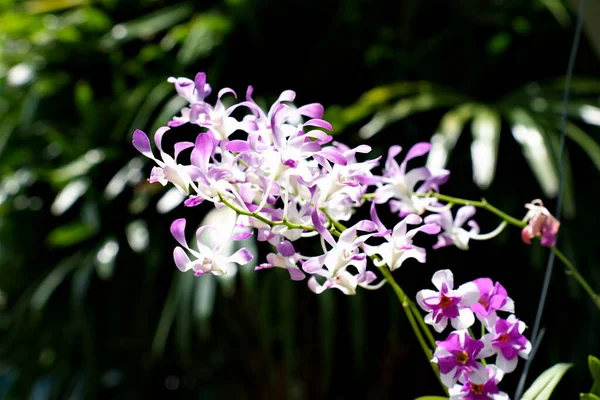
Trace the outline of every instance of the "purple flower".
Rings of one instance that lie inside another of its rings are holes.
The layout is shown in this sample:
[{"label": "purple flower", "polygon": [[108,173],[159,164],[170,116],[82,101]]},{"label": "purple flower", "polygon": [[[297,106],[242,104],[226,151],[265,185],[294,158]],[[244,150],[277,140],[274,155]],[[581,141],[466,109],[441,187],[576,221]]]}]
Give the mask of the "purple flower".
[{"label": "purple flower", "polygon": [[[376,278],[374,273],[366,270],[366,254],[360,251],[360,247],[372,234],[358,236],[357,231],[373,232],[377,229],[374,223],[366,220],[361,221],[342,232],[337,242],[321,223],[317,210],[313,214],[313,224],[326,242],[333,247],[320,256],[307,259],[303,264],[303,270],[313,275],[309,280],[308,284],[310,289],[318,294],[329,288],[336,288],[347,294],[354,294],[357,285],[368,285]],[[350,265],[356,269],[357,274],[352,274],[347,270]],[[325,282],[321,285],[314,275],[325,278]]]},{"label": "purple flower", "polygon": [[464,383],[455,385],[449,390],[450,400],[509,400],[508,395],[498,389],[498,384],[503,376],[501,371],[497,369],[493,364],[486,367],[481,366],[478,370],[471,374]]},{"label": "purple flower", "polygon": [[474,316],[469,307],[475,303],[481,297],[477,287],[473,282],[469,282],[462,285],[456,290],[452,290],[454,285],[452,272],[449,270],[440,270],[433,275],[432,282],[439,292],[426,289],[419,291],[416,296],[416,301],[422,309],[429,312],[425,318],[425,322],[433,327],[438,332],[443,331],[447,325],[448,319],[450,319],[452,326],[457,330],[469,328],[474,322]]},{"label": "purple flower", "polygon": [[425,224],[410,230],[407,229],[407,225],[419,225],[422,221],[421,217],[415,214],[409,214],[402,220],[396,224],[391,232],[381,222],[376,212],[375,203],[371,204],[371,219],[377,226],[380,233],[386,241],[378,246],[364,245],[365,251],[369,256],[377,254],[382,258],[381,262],[376,261],[375,265],[379,267],[385,265],[392,271],[400,267],[408,258],[413,258],[422,263],[425,263],[426,253],[425,249],[415,246],[412,241],[414,236],[419,232],[423,232],[429,234],[435,234],[439,232],[440,228],[434,224]]},{"label": "purple flower", "polygon": [[149,183],[158,182],[164,186],[170,181],[183,194],[189,194],[189,186],[193,185],[193,181],[198,174],[197,168],[190,165],[182,165],[177,162],[178,155],[184,150],[195,145],[190,142],[180,142],[175,145],[174,158],[164,152],[161,145],[163,135],[170,129],[167,127],[161,127],[156,132],[154,138],[155,143],[161,155],[160,159],[156,158],[153,153],[148,136],[142,130],[136,130],[133,134],[133,145],[140,153],[156,162],[159,167],[153,167],[150,178],[148,179]]},{"label": "purple flower", "polygon": [[526,244],[530,244],[532,239],[535,237],[541,237],[541,243],[543,246],[550,247],[554,246],[556,242],[556,237],[560,227],[560,222],[544,207],[541,200],[535,200],[525,205],[529,210],[524,219],[528,221],[528,225],[523,228],[521,235],[522,239]]},{"label": "purple flower", "polygon": [[301,260],[300,254],[296,252],[294,247],[290,241],[281,241],[276,247],[277,253],[269,253],[266,258],[267,262],[259,265],[254,270],[258,270],[276,267],[287,269],[292,280],[300,280],[304,279],[305,275],[296,264]]},{"label": "purple flower", "polygon": [[[399,165],[394,159],[401,151],[401,146],[392,146],[389,150],[384,172],[381,182],[384,184],[375,191],[375,201],[378,205],[389,201],[392,212],[398,212],[401,218],[411,213],[422,214],[427,206],[436,200],[432,198],[422,198],[415,195],[415,193],[425,193],[430,190],[439,190],[439,185],[446,182],[449,176],[449,171],[443,170],[435,174],[425,167],[417,168],[407,172],[406,171],[408,161],[412,159],[426,154],[431,149],[431,143],[423,142],[414,145],[408,152],[403,162]],[[417,189],[416,187],[419,182],[423,182]]]},{"label": "purple flower", "polygon": [[497,316],[496,311],[504,311],[512,313],[514,312],[514,303],[512,299],[507,296],[507,292],[503,286],[497,282],[494,284],[490,278],[480,278],[473,281],[479,289],[480,295],[478,302],[472,305],[471,309],[480,321],[484,322],[486,326],[491,326],[495,323]]},{"label": "purple flower", "polygon": [[[439,225],[442,230],[438,237],[438,242],[432,247],[435,249],[453,245],[462,250],[468,250],[468,244],[472,234],[479,234],[479,227],[475,221],[468,219],[472,218],[476,211],[475,206],[464,206],[459,208],[456,214],[456,218],[453,220],[451,212],[449,208],[444,208],[436,214],[429,215],[424,219],[425,223],[434,223]],[[467,222],[471,229],[468,231],[461,227]]]},{"label": "purple flower", "polygon": [[[184,272],[192,269],[197,277],[206,273],[211,273],[215,275],[223,275],[228,273],[232,268],[233,263],[244,265],[251,261],[253,257],[249,250],[243,248],[229,256],[222,255],[222,251],[231,238],[224,238],[222,242],[211,248],[205,244],[201,237],[204,230],[209,229],[217,231],[217,228],[209,225],[200,227],[196,232],[196,241],[198,250],[194,250],[189,247],[186,240],[185,235],[186,219],[176,219],[171,226],[171,232],[174,237],[183,247],[177,246],[174,250],[173,254],[175,263],[178,269]],[[194,257],[191,260],[184,248]],[[239,237],[246,238],[246,234]]]},{"label": "purple flower", "polygon": [[440,370],[440,377],[443,383],[448,387],[452,387],[463,374],[469,374],[477,370],[480,364],[475,360],[480,358],[479,353],[484,347],[482,342],[472,338],[464,329],[450,333],[446,341],[436,341],[437,348],[434,353],[434,357],[432,361],[438,363]]},{"label": "purple flower", "polygon": [[514,315],[510,315],[506,320],[502,319],[498,319],[492,328],[491,332],[485,335],[481,339],[485,346],[481,353],[486,357],[497,354],[496,363],[499,369],[506,373],[514,371],[518,362],[518,356],[527,359],[531,348],[531,344],[522,333],[526,328],[526,324],[517,319]]}]

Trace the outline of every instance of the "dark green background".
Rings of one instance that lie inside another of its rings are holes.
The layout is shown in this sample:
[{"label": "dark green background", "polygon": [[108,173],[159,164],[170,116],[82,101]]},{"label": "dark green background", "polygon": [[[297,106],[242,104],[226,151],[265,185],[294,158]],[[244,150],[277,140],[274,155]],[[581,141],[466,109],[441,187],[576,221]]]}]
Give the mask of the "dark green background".
[{"label": "dark green background", "polygon": [[[252,84],[256,98],[266,105],[285,89],[297,90],[298,105],[318,101],[325,106],[338,139],[352,145],[364,142],[355,132],[386,105],[359,98],[371,88],[406,82],[425,82],[410,93],[390,99],[390,104],[423,93],[443,103],[416,113],[397,114],[382,131],[368,141],[376,155],[385,154],[392,143],[407,147],[431,137],[445,113],[466,101],[488,106],[502,117],[496,176],[490,187],[482,191],[471,181],[470,126],[468,122],[448,162],[453,175],[443,193],[466,198],[485,198],[520,219],[524,214],[523,204],[544,195],[511,131],[510,110],[522,109],[534,117],[556,166],[561,89],[575,25],[573,4],[552,0],[524,2],[515,0],[430,2],[418,1],[268,1],[232,0],[217,2],[116,1],[0,1],[0,380],[0,396],[8,399],[257,398],[409,398],[441,392],[390,288],[347,297],[338,292],[315,296],[303,283],[291,282],[284,270],[240,274],[232,286],[215,285],[214,307],[195,296],[207,288],[199,278],[178,273],[172,260],[171,220],[182,217],[198,224],[208,207],[159,213],[155,206],[166,190],[136,178],[136,163],[129,171],[131,179],[111,196],[104,195],[108,183],[137,155],[130,138],[136,127],[151,133],[180,109],[167,78],[205,71],[214,91],[231,86],[241,95]],[[469,252],[447,249],[429,253],[427,265],[408,261],[394,276],[410,296],[430,285],[430,277],[437,269],[452,268],[458,283],[485,275],[501,281],[515,301],[518,316],[532,328],[548,250],[522,244],[518,230],[510,229],[493,242],[473,243]],[[543,322],[546,334],[528,381],[558,361],[576,363],[555,398],[573,398],[591,386],[586,364],[588,354],[599,355],[600,311],[557,263]],[[600,288],[597,203],[600,153],[592,146],[579,147],[569,136],[565,212],[559,245],[595,288]],[[599,54],[593,49],[595,24],[587,22],[576,66],[569,120],[598,143],[599,127],[583,123],[576,112],[581,105],[599,106]],[[136,253],[129,244],[126,227],[134,221],[149,233],[147,247]],[[68,186],[84,188],[71,206],[61,212],[50,212],[57,195]],[[96,254],[108,240],[120,245],[113,261],[99,265]],[[9,79],[18,64],[32,70],[31,80],[17,84]],[[498,220],[480,211],[478,219],[485,231],[495,228]],[[521,368],[503,381],[502,388],[513,395]],[[549,107],[541,111],[532,106],[533,99],[542,97]],[[143,177],[149,175],[150,163],[143,161]],[[389,215],[384,222],[392,227],[396,220]]]}]

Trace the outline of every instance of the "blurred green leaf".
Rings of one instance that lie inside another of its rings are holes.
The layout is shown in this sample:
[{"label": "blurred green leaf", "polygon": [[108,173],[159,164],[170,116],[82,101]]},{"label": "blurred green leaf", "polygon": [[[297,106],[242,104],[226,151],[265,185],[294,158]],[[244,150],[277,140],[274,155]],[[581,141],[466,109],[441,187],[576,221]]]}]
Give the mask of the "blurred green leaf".
[{"label": "blurred green leaf", "polygon": [[521,400],[549,400],[557,384],[559,383],[563,376],[573,365],[565,363],[558,363],[541,374],[534,382],[521,398]]},{"label": "blurred green leaf", "polygon": [[452,106],[464,100],[461,96],[451,93],[434,92],[430,93],[424,93],[408,98],[402,99],[392,106],[384,108],[383,110],[376,113],[370,121],[359,130],[359,136],[363,139],[368,139],[392,123],[400,120],[416,113],[425,111],[444,106]]},{"label": "blurred green leaf", "polygon": [[571,21],[570,20],[569,12],[564,5],[561,0],[539,0],[539,2],[545,6],[553,15],[560,24],[565,27],[569,25]]},{"label": "blurred green leaf", "polygon": [[600,361],[597,357],[590,355],[588,358],[588,365],[593,381],[593,385],[590,391],[593,394],[600,396]]},{"label": "blurred green leaf", "polygon": [[50,297],[56,289],[65,279],[68,273],[69,273],[79,265],[82,259],[81,253],[77,253],[72,256],[63,260],[53,268],[43,280],[39,286],[37,287],[30,300],[30,306],[35,311],[40,311],[44,308]]},{"label": "blurred green leaf", "polygon": [[500,117],[494,110],[486,107],[476,107],[474,110],[474,116],[471,129],[472,130],[473,140],[471,144],[471,152],[473,175],[473,180],[480,188],[485,189],[492,183],[495,173],[498,154],[498,148],[500,137],[501,122]]},{"label": "blurred green leaf", "polygon": [[106,156],[106,152],[100,149],[93,149],[88,151],[82,156],[70,163],[62,167],[56,169],[50,172],[50,178],[53,183],[58,184],[64,183],[87,173],[95,166],[105,160]]},{"label": "blurred green leaf", "polygon": [[231,28],[231,24],[228,18],[215,13],[208,13],[198,16],[192,23],[188,35],[184,40],[183,44],[177,56],[178,61],[185,65],[191,64],[200,58],[208,55],[215,46],[220,43],[223,37]]},{"label": "blurred green leaf", "polygon": [[499,32],[494,35],[489,41],[487,45],[487,52],[492,55],[499,55],[502,53],[504,53],[511,43],[512,39],[512,35],[507,32]]},{"label": "blurred green leaf", "polygon": [[597,141],[592,138],[576,125],[568,122],[567,125],[567,130],[566,132],[567,136],[580,146],[583,151],[586,152],[598,170],[600,170],[600,146]]},{"label": "blurred green leaf", "polygon": [[194,290],[193,315],[197,330],[199,335],[202,340],[206,340],[210,337],[211,329],[211,320],[214,309],[216,297],[216,279],[212,274],[208,274],[200,278],[196,279],[191,276],[187,277],[187,278],[195,281]]},{"label": "blurred green leaf", "polygon": [[465,103],[449,111],[443,116],[439,125],[431,139],[432,146],[427,159],[427,167],[434,170],[443,168],[446,166],[449,156],[453,150],[466,122],[472,117],[475,105],[470,103]]},{"label": "blurred green leaf", "polygon": [[142,39],[147,40],[159,32],[169,28],[181,21],[189,17],[192,13],[193,9],[189,3],[181,3],[154,12],[126,23],[115,25],[110,33],[104,36],[101,40],[106,47],[110,47],[117,42],[126,42],[135,39]]},{"label": "blurred green leaf", "polygon": [[79,221],[60,226],[51,231],[47,238],[48,245],[52,247],[67,247],[81,242],[94,236],[96,232],[90,225]]},{"label": "blurred green leaf", "polygon": [[70,182],[58,193],[51,207],[52,214],[56,215],[60,215],[67,211],[86,191],[89,188],[90,184],[89,180],[85,178],[77,179]]},{"label": "blurred green leaf", "polygon": [[34,14],[41,13],[45,13],[57,11],[73,7],[82,5],[86,4],[91,0],[30,0],[23,3],[27,12]]},{"label": "blurred green leaf", "polygon": [[186,274],[180,273],[182,274],[175,274],[172,281],[167,298],[164,304],[163,309],[154,336],[151,348],[153,357],[159,357],[163,355],[164,351],[171,327],[176,316],[179,303],[180,297],[178,292],[181,280],[189,278]]},{"label": "blurred green leaf", "polygon": [[580,399],[583,400],[600,400],[600,396],[597,395],[592,393],[588,393],[586,394],[582,393],[581,395],[580,393]]},{"label": "blurred green leaf", "polygon": [[108,280],[112,278],[116,262],[116,258],[118,254],[119,250],[119,244],[115,237],[109,237],[102,243],[96,254],[96,270],[99,277],[104,280]]},{"label": "blurred green leaf", "polygon": [[93,91],[88,81],[80,80],[75,86],[75,104],[83,122],[83,125],[89,135],[97,125],[95,118],[96,114],[94,107]]},{"label": "blurred green leaf", "polygon": [[547,197],[553,197],[557,194],[558,188],[558,175],[554,164],[549,153],[547,143],[542,132],[544,130],[524,110],[516,108],[509,113],[508,117],[511,124],[512,135],[522,148],[523,154]]}]

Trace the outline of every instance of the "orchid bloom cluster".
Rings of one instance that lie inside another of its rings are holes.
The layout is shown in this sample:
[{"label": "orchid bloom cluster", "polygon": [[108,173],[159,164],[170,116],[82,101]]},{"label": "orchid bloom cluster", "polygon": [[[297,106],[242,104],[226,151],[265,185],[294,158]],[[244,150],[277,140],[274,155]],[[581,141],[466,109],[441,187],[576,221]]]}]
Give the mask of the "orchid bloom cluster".
[{"label": "orchid bloom cluster", "polygon": [[[430,325],[438,332],[442,332],[447,326],[449,321],[454,330],[444,341],[436,341],[436,347],[432,361],[438,364],[442,383],[449,388],[450,400],[508,400],[508,395],[497,388],[504,374],[512,372],[516,369],[519,357],[527,359],[532,346],[523,334],[527,326],[514,315],[514,303],[500,283],[494,283],[490,278],[480,278],[462,285],[455,289],[453,275],[450,270],[440,270],[433,275],[432,281],[437,291],[426,289],[417,293],[417,304],[428,313],[424,322]],[[487,332],[478,339],[473,336],[471,329],[476,317]],[[484,359],[495,356],[495,364],[486,364]],[[505,312],[511,314],[506,318],[501,318],[497,312]]]},{"label": "orchid bloom cluster", "polygon": [[[436,248],[453,245],[466,250],[470,239],[483,239],[478,226],[472,219],[476,209],[471,206],[460,207],[454,220],[449,205],[443,205],[427,194],[439,191],[439,186],[449,179],[449,170],[433,171],[425,167],[408,169],[409,161],[429,153],[430,143],[418,143],[410,148],[400,164],[395,160],[402,150],[400,146],[390,147],[381,175],[373,172],[381,158],[358,160],[372,150],[366,144],[351,148],[333,140],[325,131],[332,131],[332,125],[323,119],[323,106],[313,103],[298,107],[293,104],[295,92],[287,89],[266,111],[253,100],[253,88],[249,86],[243,100],[226,107],[225,96],[237,99],[237,94],[230,88],[221,89],[214,104],[207,100],[212,91],[204,73],[198,73],[193,80],[186,78],[169,78],[179,95],[189,103],[177,116],[155,132],[153,140],[160,156],[155,155],[149,137],[139,129],[133,133],[133,146],[156,163],[148,180],[165,185],[172,183],[185,198],[184,205],[191,208],[210,201],[217,210],[227,206],[236,213],[235,227],[216,246],[204,240],[203,232],[218,231],[214,226],[202,226],[196,232],[196,246],[190,246],[186,239],[186,219],[173,221],[171,232],[179,244],[173,251],[174,263],[183,272],[191,270],[198,276],[204,274],[225,275],[250,262],[255,256],[245,247],[232,254],[226,254],[226,243],[246,239],[256,234],[256,240],[270,243],[272,251],[255,269],[281,268],[287,270],[292,280],[302,280],[309,274],[308,287],[317,294],[334,287],[346,294],[355,294],[357,287],[377,288],[375,273],[367,269],[367,258],[371,258],[376,266],[396,270],[409,258],[425,263],[425,249],[414,244],[412,239],[420,232],[438,237]],[[536,202],[527,214],[532,226],[524,240],[541,234],[546,242],[557,229],[556,224],[547,229],[549,218]],[[162,145],[165,135],[178,135],[177,127],[184,124],[196,125],[199,132],[194,141],[176,140],[171,152]],[[322,251],[315,255],[301,254],[294,243],[307,237],[319,237]],[[377,207],[387,203],[390,211],[398,215],[399,221],[390,228],[380,221]],[[357,221],[347,228],[343,223],[351,219],[357,209],[370,201],[370,219]],[[470,230],[462,228],[466,222]]]},{"label": "orchid bloom cluster", "polygon": [[[428,153],[430,143],[419,143],[410,148],[400,165],[395,159],[402,149],[394,145],[390,150],[381,176],[372,172],[381,158],[358,160],[363,155],[370,152],[370,147],[365,145],[352,148],[332,140],[330,123],[322,119],[324,109],[319,103],[297,107],[292,104],[296,93],[285,90],[266,112],[252,99],[253,89],[249,86],[244,100],[226,108],[223,99],[226,95],[237,96],[233,89],[221,89],[214,104],[206,102],[211,90],[204,73],[198,73],[195,79],[169,78],[177,91],[190,105],[154,134],[154,143],[160,156],[155,155],[148,136],[138,129],[133,133],[133,143],[136,149],[157,164],[152,170],[149,181],[174,185],[186,198],[184,205],[190,208],[209,201],[217,208],[228,207],[237,212],[236,226],[222,243],[246,239],[256,233],[256,240],[268,242],[273,249],[255,269],[286,268],[292,280],[302,280],[309,274],[308,285],[317,294],[334,287],[347,294],[354,294],[357,287],[374,288],[375,274],[367,269],[367,258],[372,258],[379,265],[386,265],[393,271],[410,257],[425,263],[425,249],[415,245],[412,240],[417,233],[436,234],[442,229],[437,222],[423,222],[421,215],[436,199],[421,196],[444,183],[450,174],[445,170],[433,172],[424,167],[408,170],[408,161]],[[175,264],[182,271],[193,270],[196,275],[207,274],[221,275],[252,260],[253,256],[245,247],[233,254],[224,254],[225,245],[210,246],[205,243],[202,233],[215,227],[203,226],[196,233],[196,246],[188,245],[185,232],[186,219],[178,219],[171,225],[171,232],[179,244],[174,251]],[[176,127],[186,123],[199,126],[199,132],[194,142],[180,141],[175,143],[172,153],[162,146],[165,135],[177,135]],[[315,255],[300,254],[294,242],[314,235],[320,239],[322,251]],[[387,202],[401,220],[389,229],[381,222],[376,206]],[[371,199],[370,219],[358,221],[347,228],[341,223],[350,220],[356,210]]]}]

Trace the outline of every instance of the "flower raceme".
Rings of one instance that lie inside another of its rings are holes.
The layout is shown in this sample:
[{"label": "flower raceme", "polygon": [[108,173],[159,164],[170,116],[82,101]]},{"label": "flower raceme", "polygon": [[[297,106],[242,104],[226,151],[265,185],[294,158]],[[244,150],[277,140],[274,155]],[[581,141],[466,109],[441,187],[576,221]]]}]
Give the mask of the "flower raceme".
[{"label": "flower raceme", "polygon": [[[417,233],[439,234],[441,227],[434,223],[424,223],[421,216],[434,199],[423,199],[416,194],[438,189],[448,178],[449,171],[432,172],[424,167],[409,169],[407,163],[428,153],[430,143],[418,143],[408,150],[402,162],[395,161],[403,149],[394,145],[388,153],[383,175],[373,173],[381,159],[365,157],[372,149],[364,144],[354,148],[332,141],[331,125],[323,119],[323,108],[319,103],[294,107],[295,92],[287,90],[265,111],[252,99],[253,88],[249,86],[244,100],[227,106],[226,99],[235,99],[238,95],[230,88],[219,90],[215,104],[208,101],[212,91],[203,72],[193,78],[170,78],[178,94],[189,103],[179,114],[154,134],[154,144],[159,152],[156,157],[148,136],[139,129],[133,133],[133,146],[156,164],[148,181],[174,185],[186,197],[184,206],[193,207],[205,202],[213,203],[216,208],[229,207],[238,214],[236,226],[248,234],[256,229],[256,240],[268,242],[274,250],[254,269],[285,268],[294,280],[308,279],[309,288],[318,293],[333,287],[347,294],[354,294],[358,287],[375,288],[376,273],[367,269],[367,259],[372,258],[378,266],[386,265],[393,271],[411,257],[424,264],[426,256],[425,249],[414,244]],[[245,248],[231,255],[221,253],[223,246],[207,247],[201,239],[202,232],[212,227],[199,227],[195,248],[188,246],[185,236],[185,220],[176,220],[171,230],[179,245],[174,252],[174,261],[181,271],[193,270],[197,274],[226,274],[231,263],[243,265],[251,261],[251,253]],[[199,127],[195,141],[176,141],[170,154],[163,145],[165,135],[177,136],[177,126],[188,124]],[[313,236],[320,237],[322,251],[319,255],[308,256],[297,251],[296,241]],[[381,223],[374,205],[388,203],[391,211],[403,218],[390,230]],[[348,229],[339,221],[349,221],[358,208],[371,199],[371,220],[358,221]]]},{"label": "flower raceme", "polygon": [[[451,270],[442,270],[435,273],[432,280],[439,292],[425,289],[417,293],[417,303],[428,313],[425,319],[426,323],[432,325],[437,332],[441,332],[446,328],[448,319],[456,330],[450,333],[445,341],[435,341],[436,347],[431,361],[439,366],[440,380],[449,390],[450,400],[507,400],[508,396],[497,388],[504,374],[512,372],[516,369],[518,357],[527,358],[532,346],[523,334],[526,326],[512,314],[505,319],[498,317],[497,312],[505,312],[514,313],[514,304],[501,284],[488,278],[480,278],[462,285],[453,292],[454,278]],[[477,316],[486,332],[479,338],[474,337],[471,328],[475,321],[473,314]],[[496,356],[495,365],[485,364],[484,359]]]}]

